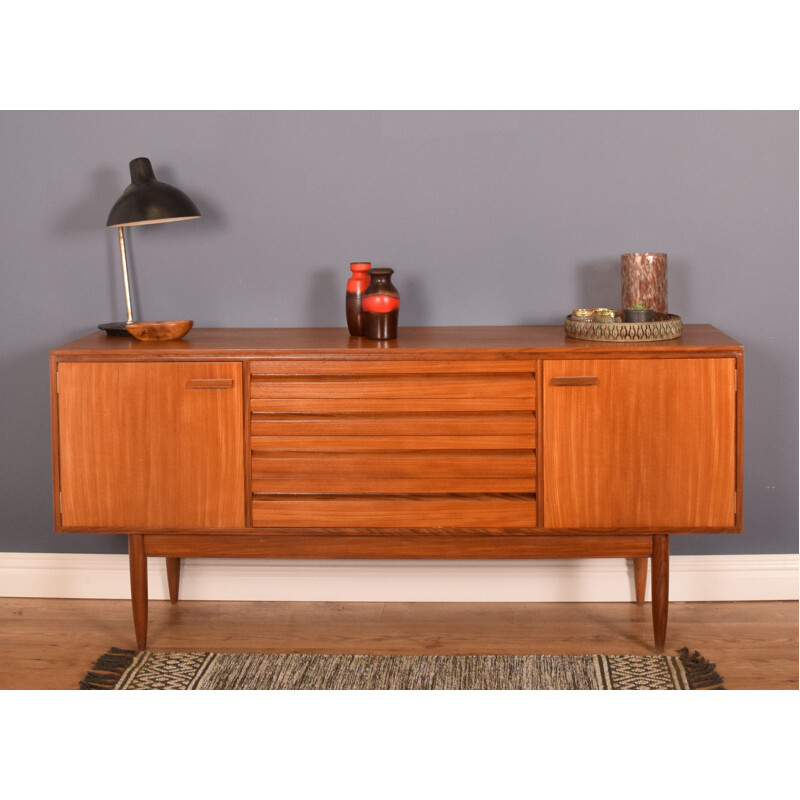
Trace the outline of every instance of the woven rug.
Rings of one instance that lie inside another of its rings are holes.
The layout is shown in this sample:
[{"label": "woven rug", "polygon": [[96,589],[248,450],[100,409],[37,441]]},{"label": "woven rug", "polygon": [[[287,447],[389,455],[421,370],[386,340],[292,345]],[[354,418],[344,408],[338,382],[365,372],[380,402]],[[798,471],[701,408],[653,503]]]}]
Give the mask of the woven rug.
[{"label": "woven rug", "polygon": [[81,689],[154,690],[643,690],[658,689],[679,690],[724,688],[714,666],[696,652],[683,648],[677,656],[593,655],[566,656],[560,655],[368,655],[139,652],[113,648],[98,660],[80,684]]}]

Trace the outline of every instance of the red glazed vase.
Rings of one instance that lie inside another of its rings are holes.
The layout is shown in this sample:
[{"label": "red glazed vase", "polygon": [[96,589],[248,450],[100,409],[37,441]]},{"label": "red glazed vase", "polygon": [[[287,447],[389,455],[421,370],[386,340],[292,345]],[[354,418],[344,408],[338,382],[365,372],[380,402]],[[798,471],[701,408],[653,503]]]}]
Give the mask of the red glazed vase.
[{"label": "red glazed vase", "polygon": [[392,283],[391,278],[394,270],[390,268],[374,268],[369,270],[370,284],[362,299],[365,323],[365,338],[373,340],[389,340],[397,338],[400,301],[399,293]]},{"label": "red glazed vase", "polygon": [[350,267],[352,274],[347,282],[346,291],[346,316],[349,333],[353,336],[364,336],[364,317],[362,305],[363,295],[370,283],[369,271],[371,266],[371,262],[351,262]]}]

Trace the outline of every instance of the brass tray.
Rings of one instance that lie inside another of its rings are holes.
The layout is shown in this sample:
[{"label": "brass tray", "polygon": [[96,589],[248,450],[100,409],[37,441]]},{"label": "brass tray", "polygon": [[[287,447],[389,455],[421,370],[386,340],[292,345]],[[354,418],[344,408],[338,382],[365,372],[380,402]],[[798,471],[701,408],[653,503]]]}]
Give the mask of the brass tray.
[{"label": "brass tray", "polygon": [[565,318],[565,330],[568,337],[584,340],[608,342],[638,342],[661,341],[677,338],[682,335],[682,322],[679,316],[670,314],[661,314],[662,319],[649,322],[590,322],[573,320],[571,314]]}]

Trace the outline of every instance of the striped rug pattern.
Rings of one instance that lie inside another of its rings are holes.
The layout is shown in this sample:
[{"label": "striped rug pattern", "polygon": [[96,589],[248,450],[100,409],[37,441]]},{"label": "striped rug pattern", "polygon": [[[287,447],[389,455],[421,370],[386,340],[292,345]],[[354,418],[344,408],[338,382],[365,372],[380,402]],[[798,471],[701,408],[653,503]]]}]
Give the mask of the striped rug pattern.
[{"label": "striped rug pattern", "polygon": [[676,656],[592,655],[370,655],[141,652],[113,648],[98,660],[80,684],[83,689],[146,690],[654,690],[658,689],[677,690],[724,688],[714,666],[697,653],[684,648]]}]

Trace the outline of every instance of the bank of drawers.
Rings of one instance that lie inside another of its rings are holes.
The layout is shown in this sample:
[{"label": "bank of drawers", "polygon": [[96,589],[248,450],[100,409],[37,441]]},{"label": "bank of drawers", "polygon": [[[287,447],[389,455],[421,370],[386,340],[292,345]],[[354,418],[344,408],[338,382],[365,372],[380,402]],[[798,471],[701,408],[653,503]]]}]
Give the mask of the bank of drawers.
[{"label": "bank of drawers", "polygon": [[536,385],[534,361],[380,361],[357,362],[253,362],[249,384],[252,514],[254,527],[417,528],[448,527],[532,527],[536,525]]}]

